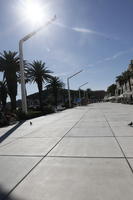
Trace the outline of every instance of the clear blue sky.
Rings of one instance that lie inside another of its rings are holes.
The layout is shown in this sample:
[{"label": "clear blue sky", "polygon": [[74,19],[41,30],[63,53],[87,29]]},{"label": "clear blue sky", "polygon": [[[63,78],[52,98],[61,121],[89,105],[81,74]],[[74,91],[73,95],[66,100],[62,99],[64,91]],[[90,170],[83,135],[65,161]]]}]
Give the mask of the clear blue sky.
[{"label": "clear blue sky", "polygon": [[[24,58],[29,61],[40,60],[46,62],[46,66],[58,76],[66,83],[66,77],[83,68],[84,72],[71,80],[71,88],[76,89],[85,82],[88,81],[88,85],[86,87],[97,90],[100,89],[105,89],[116,80],[114,78],[126,69],[131,59],[133,59],[133,27],[132,23],[133,17],[133,0],[41,0],[41,4],[49,10],[49,16],[57,15],[56,24],[51,25],[26,42],[24,45]],[[36,28],[38,26],[30,23],[21,12],[21,7],[26,0],[0,0],[0,52],[11,50],[14,51],[18,51],[18,42],[22,37]],[[32,84],[27,86],[28,94],[32,93],[37,91],[36,86]]]}]

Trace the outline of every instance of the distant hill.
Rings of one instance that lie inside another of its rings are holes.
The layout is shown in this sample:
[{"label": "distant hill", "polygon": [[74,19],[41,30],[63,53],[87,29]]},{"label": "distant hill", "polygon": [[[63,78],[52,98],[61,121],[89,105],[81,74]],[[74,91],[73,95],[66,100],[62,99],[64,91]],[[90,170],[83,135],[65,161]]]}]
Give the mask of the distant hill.
[{"label": "distant hill", "polygon": [[[89,89],[87,90],[86,91],[85,96],[89,98],[91,102],[95,102],[103,100],[105,95],[106,95],[106,91],[102,90],[96,90],[94,91]],[[42,94],[44,104],[53,104],[53,95],[51,90],[49,89],[45,89],[43,92],[43,96]],[[58,103],[64,103],[68,101],[68,91],[67,89],[64,89],[60,90],[60,91],[58,95]],[[27,96],[27,100],[30,101],[37,101],[39,98],[38,92],[35,93]],[[71,98],[73,102],[76,98],[79,98],[79,91],[77,90],[71,90]],[[17,106],[21,107],[21,100],[18,100],[17,102]],[[81,97],[84,97],[84,90],[81,90]]]}]

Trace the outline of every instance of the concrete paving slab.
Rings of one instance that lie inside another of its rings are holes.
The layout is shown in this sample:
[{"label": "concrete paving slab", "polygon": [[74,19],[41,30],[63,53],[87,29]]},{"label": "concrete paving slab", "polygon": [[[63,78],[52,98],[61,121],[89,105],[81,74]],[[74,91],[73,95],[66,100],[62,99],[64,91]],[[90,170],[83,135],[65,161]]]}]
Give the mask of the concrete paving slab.
[{"label": "concrete paving slab", "polygon": [[30,121],[28,120],[26,121],[21,125],[14,131],[13,131],[9,137],[7,138],[12,137],[22,137],[27,134],[31,133],[36,130],[37,132],[39,125],[40,127],[40,123],[38,122],[38,118],[36,124],[35,122],[35,118],[34,121],[33,126],[30,126]]},{"label": "concrete paving slab", "polygon": [[[16,157],[0,156],[0,184],[1,188],[7,192],[7,193],[23,178],[30,170],[41,158],[33,157],[25,158],[27,157]],[[0,199],[2,199],[1,192],[0,194]]]},{"label": "concrete paving slab", "polygon": [[120,121],[118,120],[114,122],[109,121],[110,126],[113,127],[122,127],[120,126],[124,127],[128,127],[128,125],[131,121],[131,118],[129,122],[129,120],[127,121]]},{"label": "concrete paving slab", "polygon": [[12,138],[23,137],[26,135],[30,134],[35,131],[37,131],[37,128],[33,126],[30,126],[28,123],[28,126],[24,125],[21,127],[20,127],[17,129],[12,133],[10,135],[8,138]]},{"label": "concrete paving slab", "polygon": [[34,122],[31,127],[29,123],[30,122],[26,123],[20,127],[9,136],[10,137],[16,137],[14,138],[23,137],[61,137],[77,122],[73,122],[74,121],[70,122],[55,122],[53,127],[52,124],[54,123],[48,124],[43,124],[43,121],[41,125],[39,125],[39,130],[38,128],[38,124],[37,124]]},{"label": "concrete paving slab", "polygon": [[120,126],[122,127],[116,126],[117,127],[113,126],[112,129],[115,135],[118,136],[133,136],[133,127],[127,126],[128,127],[124,126]]},{"label": "concrete paving slab", "polygon": [[41,128],[37,131],[34,131],[28,134],[24,135],[24,137],[28,137],[30,138],[34,137],[43,138],[55,138],[60,137],[60,138],[64,136],[71,128],[71,125],[70,127],[68,126],[69,127],[59,126],[52,126],[54,127],[49,127]]},{"label": "concrete paving slab", "polygon": [[[12,133],[10,136],[11,137],[23,137],[29,135],[33,133],[38,133],[39,135],[40,131],[42,132],[46,131],[44,130],[51,127],[51,124],[47,124],[43,123],[43,120],[42,123],[39,125],[34,120],[34,123],[32,122],[33,123],[31,127],[30,124],[30,122],[28,122],[30,121],[26,122]],[[39,127],[39,130],[38,128]]]},{"label": "concrete paving slab", "polygon": [[[13,200],[27,200],[25,199],[39,200],[43,199],[50,200],[70,199],[77,200],[85,200],[89,198],[91,200],[119,200],[131,200],[133,197],[133,175],[115,139],[110,132],[110,125],[113,129],[126,155],[132,157],[133,153],[133,138],[127,124],[133,120],[133,116],[132,105],[127,105],[111,103],[96,104],[92,104],[87,107],[79,107],[54,114],[33,119],[33,124],[31,127],[29,121],[27,121],[18,128],[0,144],[0,151],[1,155],[4,153],[7,156],[1,156],[0,155],[0,160],[7,168],[1,172],[5,178],[1,181],[3,188],[10,190],[14,184],[18,183],[19,181],[15,176],[15,169],[14,164],[9,164],[11,159],[1,160],[1,158],[26,158],[30,160],[31,157],[37,156],[36,158],[40,159],[58,142],[68,129],[72,129],[66,136],[49,154],[40,164],[36,166],[34,170],[21,182],[11,194]],[[12,176],[4,174],[8,169],[8,165],[11,168],[8,173],[12,173]],[[8,176],[11,181],[9,189],[5,180],[8,180]],[[19,164],[16,171],[18,175],[18,170],[22,168]],[[133,160],[129,159],[130,164],[133,166]],[[23,168],[25,168],[25,161],[22,162]],[[109,124],[106,122],[106,118],[108,120]],[[76,122],[78,124],[73,127]],[[16,180],[16,182],[12,182],[12,180]],[[18,163],[17,159],[15,162]]]},{"label": "concrete paving slab", "polygon": [[103,122],[99,121],[98,122],[94,121],[89,121],[88,119],[88,122],[80,122],[74,127],[85,127],[85,128],[93,126],[91,127],[108,127],[108,123],[107,122]]},{"label": "concrete paving slab", "polygon": [[85,117],[80,120],[80,122],[106,122],[106,119],[105,118],[100,116],[101,117],[88,116]]},{"label": "concrete paving slab", "polygon": [[[116,114],[115,112],[114,115],[110,115],[107,117],[110,121],[114,122],[118,120],[118,121],[122,122],[120,121],[126,121],[130,120],[131,115],[130,114],[127,109],[127,113],[126,111],[127,114],[122,114],[124,115],[120,114],[120,112],[118,110],[119,107],[115,109],[117,110]],[[114,120],[111,120],[112,119]]]},{"label": "concrete paving slab", "polygon": [[34,200],[81,200],[88,200],[86,199],[95,200],[132,200],[133,196],[133,175],[126,162],[125,159],[95,159],[61,158],[45,158],[29,175],[10,195],[13,199]]},{"label": "concrete paving slab", "polygon": [[79,137],[78,136],[82,137],[86,136],[90,137],[90,136],[94,137],[92,136],[99,136],[97,137],[102,136],[113,136],[113,135],[109,127],[90,127],[86,128],[74,128],[70,131],[68,133],[66,136],[66,137],[68,136],[72,136],[77,137],[75,136]]},{"label": "concrete paving slab", "polygon": [[83,119],[85,120],[90,119],[88,120],[95,119],[98,121],[104,121],[105,119],[104,120],[104,115],[100,112],[95,112],[94,109],[91,113],[90,111],[90,110],[84,115]]},{"label": "concrete paving slab", "polygon": [[30,128],[26,130],[19,130],[19,129],[14,132],[14,133],[10,135],[10,138],[28,137],[30,138],[31,136],[31,138],[34,137],[46,137],[44,138],[50,137],[48,138],[62,137],[67,131],[71,129],[71,126],[62,126],[64,125],[60,126],[54,125],[55,126],[50,126],[46,125],[48,126],[40,126],[39,129],[34,128],[34,126],[30,127],[32,128],[28,127]]},{"label": "concrete paving slab", "polygon": [[0,128],[0,137],[6,133],[6,132],[10,130],[15,126],[17,125],[15,124],[12,125]]},{"label": "concrete paving slab", "polygon": [[60,138],[53,138],[55,139],[49,138],[20,138],[7,145],[0,148],[0,155],[26,155],[39,156],[43,156],[56,144],[59,139]]},{"label": "concrete paving slab", "polygon": [[9,144],[15,141],[17,139],[15,138],[7,138],[0,143],[0,148]]},{"label": "concrete paving slab", "polygon": [[133,157],[133,137],[117,137],[118,140],[127,158],[128,157]]},{"label": "concrete paving slab", "polygon": [[64,119],[61,120],[57,122],[56,121],[56,126],[60,127],[61,126],[72,126],[78,121],[76,120],[65,120],[67,119],[63,120]]},{"label": "concrete paving slab", "polygon": [[133,170],[133,159],[128,159],[129,162]]},{"label": "concrete paving slab", "polygon": [[66,137],[50,152],[49,156],[68,156],[91,157],[123,157],[123,156],[119,147],[115,139],[111,137],[101,137],[95,138],[97,137],[90,138],[92,137],[86,138],[79,138],[75,137],[75,138],[70,137]]},{"label": "concrete paving slab", "polygon": [[130,121],[130,117],[128,115],[126,116],[122,116],[119,114],[120,115],[116,114],[115,116],[111,117],[107,117],[107,119],[111,122],[121,121],[120,122]]}]

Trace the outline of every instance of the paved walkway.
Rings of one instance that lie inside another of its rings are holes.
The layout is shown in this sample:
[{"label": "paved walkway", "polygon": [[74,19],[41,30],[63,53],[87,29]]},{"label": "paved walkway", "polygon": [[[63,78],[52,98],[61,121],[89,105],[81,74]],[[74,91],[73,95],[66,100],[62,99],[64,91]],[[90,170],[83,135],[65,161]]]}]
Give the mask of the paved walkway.
[{"label": "paved walkway", "polygon": [[[23,200],[133,200],[133,127],[129,127],[127,124],[133,119],[133,105],[127,105],[108,103],[101,103],[99,104],[92,104],[86,107],[80,107],[68,110],[58,113],[34,119],[31,127],[29,121],[27,121],[20,126],[1,143],[0,144],[0,199]],[[0,137],[7,132],[9,128],[0,128]]]}]

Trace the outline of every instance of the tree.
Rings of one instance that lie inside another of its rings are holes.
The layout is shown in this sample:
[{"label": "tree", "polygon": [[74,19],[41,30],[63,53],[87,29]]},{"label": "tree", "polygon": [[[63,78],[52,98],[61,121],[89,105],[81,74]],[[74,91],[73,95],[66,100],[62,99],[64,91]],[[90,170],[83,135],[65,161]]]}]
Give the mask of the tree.
[{"label": "tree", "polygon": [[107,93],[110,94],[112,95],[110,96],[114,96],[115,95],[116,85],[117,84],[114,84],[110,85],[107,89]]},{"label": "tree", "polygon": [[57,107],[58,98],[59,92],[64,86],[64,83],[58,78],[60,77],[52,77],[49,81],[49,85],[46,87],[49,89],[51,89],[54,97],[54,105]]},{"label": "tree", "polygon": [[2,104],[3,110],[4,110],[6,106],[7,92],[7,86],[5,81],[0,81],[0,101]]},{"label": "tree", "polygon": [[9,51],[9,52],[4,51],[2,55],[2,53],[0,53],[0,71],[4,73],[4,77],[6,81],[8,90],[8,93],[10,97],[11,101],[11,106],[12,110],[15,110],[16,108],[16,104],[17,88],[17,74],[16,74],[19,70],[19,57],[17,56],[17,52],[13,52]]},{"label": "tree", "polygon": [[36,82],[38,88],[39,94],[40,107],[41,111],[43,109],[42,100],[42,93],[43,85],[44,83],[49,81],[50,80],[52,76],[50,74],[53,72],[49,70],[45,67],[45,63],[44,63],[41,61],[37,61],[39,60],[35,61],[33,61],[30,65],[29,63],[29,67],[27,69],[27,77],[30,81],[31,82]]},{"label": "tree", "polygon": [[87,90],[87,94],[89,99],[91,98],[93,92],[92,91],[89,87]]},{"label": "tree", "polygon": [[123,73],[123,74],[125,82],[127,82],[128,80],[129,86],[130,92],[132,90],[131,85],[131,81],[130,81],[133,76],[133,72],[128,70],[124,72]]},{"label": "tree", "polygon": [[129,76],[128,78],[129,75],[127,71],[125,71],[122,73],[124,84],[125,84],[125,88],[127,91],[127,84],[128,80]]},{"label": "tree", "polygon": [[122,93],[123,93],[123,89],[124,79],[122,75],[120,75],[116,77],[116,82],[118,82],[121,88]]}]

